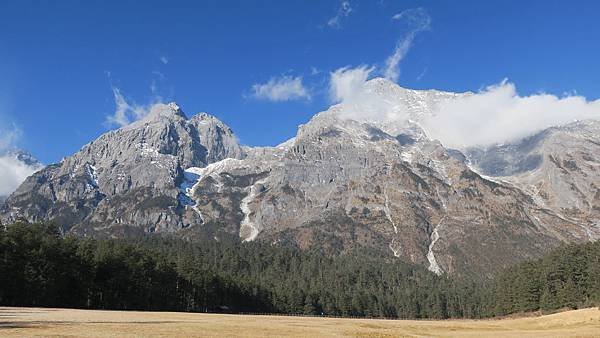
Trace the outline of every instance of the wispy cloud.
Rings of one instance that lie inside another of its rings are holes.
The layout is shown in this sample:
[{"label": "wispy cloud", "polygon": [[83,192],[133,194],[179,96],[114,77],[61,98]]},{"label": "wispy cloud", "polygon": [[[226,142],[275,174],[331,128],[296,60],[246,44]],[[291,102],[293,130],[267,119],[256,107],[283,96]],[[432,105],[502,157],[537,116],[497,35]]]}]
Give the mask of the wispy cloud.
[{"label": "wispy cloud", "polygon": [[350,15],[354,10],[351,5],[349,1],[342,1],[335,15],[328,20],[327,22],[327,26],[337,29],[341,28],[342,22],[342,21]]},{"label": "wispy cloud", "polygon": [[416,80],[419,81],[425,76],[428,70],[428,67],[425,67],[421,73],[416,77]]},{"label": "wispy cloud", "polygon": [[123,96],[120,89],[113,86],[112,88],[115,105],[115,111],[112,115],[108,115],[105,122],[110,127],[116,126],[120,128],[144,117],[149,113],[151,106],[159,102],[160,102],[156,97],[152,103],[145,105],[141,105],[131,101],[131,103]]},{"label": "wispy cloud", "polygon": [[271,78],[268,82],[260,84],[254,84],[252,87],[252,92],[251,96],[255,98],[277,102],[277,101],[306,100],[310,100],[311,96],[310,91],[304,86],[302,77],[300,76],[295,77],[286,75]]},{"label": "wispy cloud", "polygon": [[330,85],[329,87],[330,97],[333,102],[347,102],[355,100],[363,89],[364,85],[374,68],[364,65],[354,68],[346,67],[340,68],[330,74]]},{"label": "wispy cloud", "polygon": [[167,64],[169,63],[169,59],[165,56],[162,56],[159,58],[162,63],[166,65]]},{"label": "wispy cloud", "polygon": [[17,140],[21,137],[22,133],[21,129],[14,124],[12,124],[12,128],[8,129],[4,128],[0,130],[0,152],[3,152],[12,147],[13,147]]},{"label": "wispy cloud", "polygon": [[155,69],[152,73],[152,79],[149,87],[153,98],[152,100],[154,103],[163,102],[163,98],[162,94],[166,89],[170,89],[171,95],[167,95],[167,97],[171,96],[173,91],[173,87],[168,85],[167,78],[165,74]]},{"label": "wispy cloud", "polygon": [[419,33],[430,29],[432,19],[424,8],[418,7],[420,8],[408,9],[392,16],[392,20],[405,22],[408,26],[409,30],[403,38],[398,41],[392,54],[386,59],[385,66],[384,76],[392,81],[397,82],[400,75],[400,63],[411,48],[415,38]]},{"label": "wispy cloud", "polygon": [[[109,81],[111,84],[111,88],[115,105],[115,112],[106,116],[104,123],[107,128],[118,127],[122,127],[143,118],[149,114],[152,106],[164,102],[164,98],[159,93],[163,92],[164,83],[166,82],[166,78],[165,74],[155,69],[152,73],[152,78],[149,86],[151,97],[143,104],[137,103],[131,98],[124,95],[119,87],[113,84],[114,83],[111,72],[105,71]],[[172,97],[172,93],[166,97]]]}]

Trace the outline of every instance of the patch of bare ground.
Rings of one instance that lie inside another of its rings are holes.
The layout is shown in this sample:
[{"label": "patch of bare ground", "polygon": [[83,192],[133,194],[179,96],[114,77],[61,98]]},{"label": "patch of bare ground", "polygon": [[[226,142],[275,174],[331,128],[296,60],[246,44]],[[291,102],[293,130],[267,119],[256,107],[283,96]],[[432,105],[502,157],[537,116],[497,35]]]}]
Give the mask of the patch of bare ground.
[{"label": "patch of bare ground", "polygon": [[0,307],[0,336],[5,337],[203,337],[379,337],[518,337],[600,337],[600,310],[596,308],[569,311],[548,315],[532,317],[483,320],[422,320],[339,319],[335,318],[238,315],[162,312],[108,311],[38,308],[18,308]]}]

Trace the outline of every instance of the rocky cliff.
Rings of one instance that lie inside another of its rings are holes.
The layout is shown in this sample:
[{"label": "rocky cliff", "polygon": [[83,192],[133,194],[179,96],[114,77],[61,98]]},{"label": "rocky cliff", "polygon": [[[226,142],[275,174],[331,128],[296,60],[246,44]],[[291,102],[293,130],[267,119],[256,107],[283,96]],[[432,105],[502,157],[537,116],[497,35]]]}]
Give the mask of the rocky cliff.
[{"label": "rocky cliff", "polygon": [[4,209],[5,221],[13,220],[21,217],[31,221],[52,220],[64,226],[65,230],[84,235],[127,235],[133,233],[162,231],[171,232],[200,222],[194,212],[188,212],[180,186],[186,179],[183,168],[202,166],[227,158],[243,158],[244,152],[237,142],[231,130],[215,117],[207,114],[198,114],[189,120],[176,104],[155,105],[147,117],[130,125],[103,135],[96,140],[84,146],[80,151],[57,164],[51,165],[29,177],[7,200]]}]

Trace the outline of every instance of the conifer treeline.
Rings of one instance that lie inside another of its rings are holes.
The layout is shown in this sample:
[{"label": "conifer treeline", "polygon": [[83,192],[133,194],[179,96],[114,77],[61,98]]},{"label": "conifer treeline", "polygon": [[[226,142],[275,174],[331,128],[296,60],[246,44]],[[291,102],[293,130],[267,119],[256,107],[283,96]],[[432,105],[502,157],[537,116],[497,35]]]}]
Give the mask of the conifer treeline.
[{"label": "conifer treeline", "polygon": [[0,306],[41,306],[101,309],[156,310],[211,312],[249,312],[401,318],[479,318],[525,311],[546,310],[594,305],[600,301],[600,243],[565,246],[538,260],[526,262],[504,272],[491,281],[468,280],[435,275],[423,269],[368,252],[329,257],[320,253],[270,245],[265,243],[240,243],[235,239],[185,241],[180,239],[153,237],[141,240],[96,240],[61,237],[56,227],[37,224],[15,224],[0,228]]},{"label": "conifer treeline", "polygon": [[540,259],[525,262],[507,270],[495,278],[494,282],[493,305],[493,314],[498,315],[539,310],[548,311],[564,308],[573,308],[595,306],[600,305],[600,241],[578,245],[568,245],[555,250]]}]

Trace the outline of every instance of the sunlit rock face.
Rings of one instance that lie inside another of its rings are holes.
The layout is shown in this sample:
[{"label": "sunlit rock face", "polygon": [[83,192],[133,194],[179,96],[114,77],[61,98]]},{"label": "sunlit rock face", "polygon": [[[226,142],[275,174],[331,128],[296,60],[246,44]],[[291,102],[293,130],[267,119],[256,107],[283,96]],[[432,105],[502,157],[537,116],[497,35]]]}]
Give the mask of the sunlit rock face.
[{"label": "sunlit rock face", "polygon": [[147,232],[164,231],[171,232],[198,223],[196,214],[180,202],[184,193],[179,189],[184,180],[184,169],[191,167],[203,167],[210,163],[229,157],[240,158],[244,156],[244,151],[237,142],[230,128],[211,115],[199,114],[189,119],[175,103],[161,104],[154,106],[148,116],[127,126],[107,133],[83,147],[80,151],[58,163],[51,165],[29,177],[8,199],[3,211],[5,222],[22,217],[32,221],[52,220],[63,226],[66,230],[81,234],[124,235]]}]

